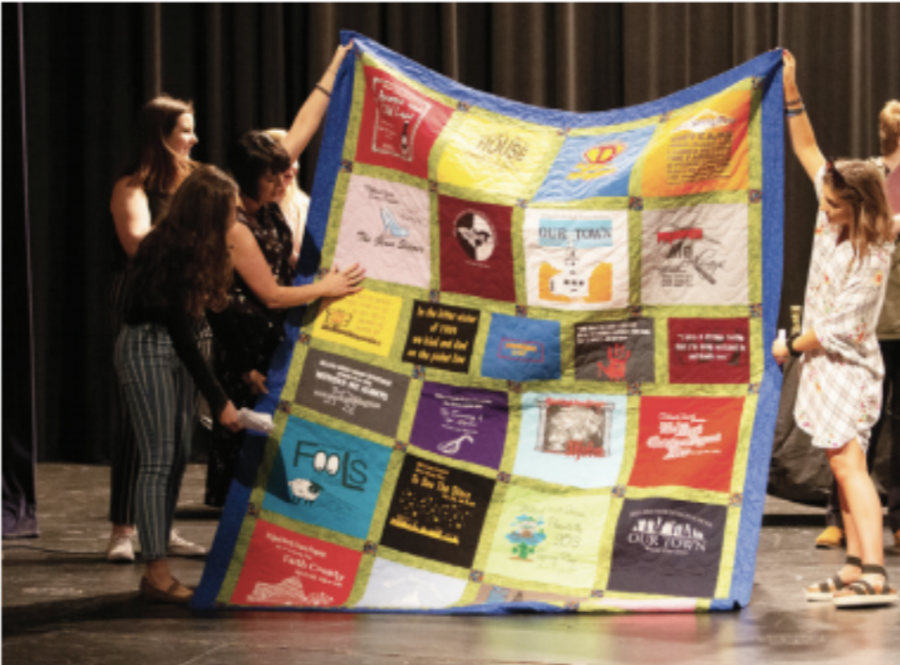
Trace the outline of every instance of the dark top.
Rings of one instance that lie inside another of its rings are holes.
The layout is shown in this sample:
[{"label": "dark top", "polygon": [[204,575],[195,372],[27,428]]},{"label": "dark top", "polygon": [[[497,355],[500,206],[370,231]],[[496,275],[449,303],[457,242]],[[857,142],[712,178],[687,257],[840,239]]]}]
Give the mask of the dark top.
[{"label": "dark top", "polygon": [[[168,206],[171,200],[171,195],[151,192],[146,192],[151,218],[151,228],[164,216],[168,209]],[[112,239],[113,243],[113,271],[117,272],[125,270],[129,260],[125,251],[122,246],[114,227]]]},{"label": "dark top", "polygon": [[[207,317],[218,344],[215,364],[217,376],[237,407],[252,406],[256,398],[242,379],[243,374],[254,369],[266,375],[272,355],[285,336],[284,329],[285,310],[268,309],[235,270],[234,280],[229,295],[229,305],[221,312],[207,311]],[[237,209],[237,222],[246,225],[253,234],[279,286],[291,286],[294,276],[294,270],[289,263],[292,250],[292,234],[278,205],[272,202],[262,207],[252,216],[241,208]]]}]

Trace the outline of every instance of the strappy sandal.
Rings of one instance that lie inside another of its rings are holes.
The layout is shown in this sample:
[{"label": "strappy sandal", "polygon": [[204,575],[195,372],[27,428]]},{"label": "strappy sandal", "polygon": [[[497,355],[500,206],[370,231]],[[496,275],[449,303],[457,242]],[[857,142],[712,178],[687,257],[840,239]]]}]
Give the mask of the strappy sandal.
[{"label": "strappy sandal", "polygon": [[884,578],[879,587],[866,580],[861,579],[846,585],[846,589],[834,593],[834,604],[839,608],[872,607],[891,605],[897,603],[899,599],[896,590],[890,587],[885,568],[879,565],[867,564],[862,566],[862,575],[871,574],[880,575]]},{"label": "strappy sandal", "polygon": [[[806,600],[810,602],[817,602],[832,601],[835,593],[846,588],[847,584],[842,581],[839,572],[832,577],[825,581],[815,585],[805,588]],[[853,567],[862,568],[862,562],[859,557],[849,556],[846,559],[845,564]]]}]

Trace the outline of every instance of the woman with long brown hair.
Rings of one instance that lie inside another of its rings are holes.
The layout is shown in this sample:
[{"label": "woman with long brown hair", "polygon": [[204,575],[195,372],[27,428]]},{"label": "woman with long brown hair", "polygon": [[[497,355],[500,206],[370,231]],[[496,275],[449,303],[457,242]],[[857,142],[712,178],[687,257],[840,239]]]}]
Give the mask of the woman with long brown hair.
[{"label": "woman with long brown hair", "polygon": [[815,186],[819,207],[806,290],[802,334],[774,342],[772,352],[779,364],[790,355],[799,358],[800,378],[794,415],[797,425],[811,436],[812,445],[825,451],[836,480],[847,541],[846,563],[834,577],[806,589],[807,601],[832,601],[838,607],[882,606],[899,602],[897,592],[889,583],[884,565],[882,506],[867,470],[865,455],[882,402],[881,385],[885,370],[876,335],[876,323],[883,303],[893,250],[894,231],[880,169],[869,161],[825,159],[819,147],[797,86],[795,58],[784,50],[783,84],[786,113],[793,151]]},{"label": "woman with long brown hair", "polygon": [[221,310],[228,302],[227,292],[233,273],[227,234],[234,221],[238,189],[234,182],[214,166],[197,167],[174,194],[168,212],[141,241],[129,270],[124,309],[125,325],[116,342],[115,365],[134,423],[140,463],[134,505],[145,568],[140,588],[142,597],[160,602],[187,603],[193,592],[172,577],[166,558],[172,522],[187,458],[187,444],[192,426],[195,382],[221,425],[231,431],[239,430],[237,411],[209,369],[195,337],[196,322],[208,310]]},{"label": "woman with long brown hair", "polygon": [[[154,225],[164,214],[173,194],[196,166],[190,157],[191,148],[199,142],[194,131],[194,110],[191,103],[162,95],[149,100],[140,113],[129,160],[114,187],[110,204],[115,229],[113,277],[111,292],[111,326],[114,340],[121,330],[124,302],[126,267],[130,258],[134,256],[140,243]],[[118,385],[116,385],[111,402],[113,443],[112,449],[110,505],[111,534],[107,548],[107,559],[116,562],[129,562],[135,559],[132,541],[135,531],[134,496],[137,473],[137,451],[135,446],[133,426]],[[206,550],[173,533],[170,542],[170,553],[185,556],[203,555]],[[204,321],[199,324],[198,336],[206,341],[212,337]],[[211,352],[207,347],[205,354],[208,358]]]}]

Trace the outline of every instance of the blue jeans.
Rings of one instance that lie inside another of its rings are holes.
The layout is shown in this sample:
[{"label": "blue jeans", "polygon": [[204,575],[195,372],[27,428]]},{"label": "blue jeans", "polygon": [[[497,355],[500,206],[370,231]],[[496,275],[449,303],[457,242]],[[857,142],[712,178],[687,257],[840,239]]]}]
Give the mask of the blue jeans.
[{"label": "blue jeans", "polygon": [[194,387],[192,378],[176,353],[165,327],[155,324],[143,324],[135,326],[125,325],[117,338],[114,357],[116,369],[133,423],[139,458],[135,500],[135,515],[144,561],[165,558],[176,506],[189,453],[194,404]]}]

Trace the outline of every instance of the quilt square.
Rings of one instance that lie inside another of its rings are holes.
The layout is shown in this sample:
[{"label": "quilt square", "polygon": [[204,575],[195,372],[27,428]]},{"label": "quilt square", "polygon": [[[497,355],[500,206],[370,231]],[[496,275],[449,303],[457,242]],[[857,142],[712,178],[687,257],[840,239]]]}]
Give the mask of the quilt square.
[{"label": "quilt square", "polygon": [[630,384],[655,382],[655,369],[654,320],[646,318],[619,321],[575,324],[575,375],[577,380],[596,381],[626,382]]},{"label": "quilt square", "polygon": [[329,298],[323,299],[313,329],[313,336],[383,357],[388,356],[391,350],[398,319],[403,303],[402,297],[365,289],[354,294],[335,299]]},{"label": "quilt square", "polygon": [[401,469],[380,544],[411,554],[464,568],[471,568],[474,559],[486,512],[491,500],[495,481],[464,471],[427,461],[414,455],[407,455]]},{"label": "quilt square", "polygon": [[363,607],[405,609],[427,609],[448,607],[459,601],[467,585],[466,579],[459,579],[386,560],[378,557],[372,568],[365,592],[358,604]]},{"label": "quilt square", "polygon": [[610,211],[556,210],[530,208],[526,211],[523,230],[526,259],[526,279],[529,305],[571,310],[593,310],[623,308],[629,305],[629,252],[627,210]]},{"label": "quilt square", "polygon": [[424,289],[430,288],[431,255],[430,250],[430,203],[427,191],[406,185],[359,175],[351,175],[343,209],[338,240],[333,263],[343,269],[357,263],[365,268],[367,278],[403,284]]},{"label": "quilt square", "polygon": [[521,421],[520,434],[513,474],[534,478],[557,484],[582,488],[612,487],[616,484],[624,456],[624,448],[627,419],[627,397],[620,395],[525,393],[521,399]]},{"label": "quilt square", "polygon": [[519,382],[538,380],[558,379],[561,373],[560,322],[524,318],[493,313],[481,368],[482,376]]},{"label": "quilt square", "polygon": [[740,424],[745,398],[719,397],[643,397],[641,403],[639,438],[636,458],[629,485],[641,487],[681,486],[729,493]]},{"label": "quilt square", "polygon": [[499,468],[506,437],[509,412],[507,393],[483,389],[458,387],[425,381],[417,409],[410,442],[420,447],[454,459],[464,460],[495,469]]},{"label": "quilt square", "polygon": [[748,305],[748,216],[746,204],[701,204],[694,207],[644,211],[643,215],[642,282],[642,299],[645,304],[668,305]]},{"label": "quilt square", "polygon": [[716,191],[743,190],[749,187],[749,140],[748,135],[752,93],[748,90],[729,90],[709,98],[689,108],[673,113],[648,146],[642,172],[642,196],[647,197],[667,197]]},{"label": "quilt square", "polygon": [[513,485],[508,488],[486,567],[487,572],[512,578],[572,588],[590,590],[596,577],[597,555],[609,506],[610,496],[584,494],[576,490],[561,488],[556,492],[544,491]]},{"label": "quilt square", "polygon": [[608,588],[613,591],[705,598],[713,597],[718,579],[727,511],[724,506],[702,504],[668,499],[626,500],[617,524]]},{"label": "quilt square", "polygon": [[305,359],[303,371],[295,396],[295,403],[330,416],[371,430],[389,437],[395,438],[409,384],[409,377],[392,372],[345,357],[310,348]]},{"label": "quilt square", "polygon": [[413,305],[413,311],[408,335],[403,353],[403,361],[419,365],[423,365],[453,372],[468,373],[480,316],[480,312],[476,310],[416,300]]},{"label": "quilt square", "polygon": [[272,470],[269,475],[266,495],[261,506],[292,519],[334,530],[361,539],[366,539],[391,453],[390,449],[358,437],[291,416],[288,420]]},{"label": "quilt square", "polygon": [[571,136],[566,138],[546,178],[534,198],[536,202],[552,201],[561,202],[599,197],[625,197],[629,195],[629,181],[635,163],[656,129],[655,124],[628,131],[606,133],[593,136]]},{"label": "quilt square", "polygon": [[560,141],[555,128],[541,126],[478,110],[470,110],[460,116],[461,120],[440,157],[437,172],[439,182],[510,198],[530,198],[544,177],[549,163]]},{"label": "quilt square", "polygon": [[672,384],[740,384],[750,382],[749,320],[745,318],[715,319],[674,319],[669,319],[669,379]]},{"label": "quilt square", "polygon": [[358,570],[362,553],[338,545],[296,533],[260,519],[254,529],[241,573],[230,602],[239,605],[316,607],[332,607],[344,604],[351,593]]},{"label": "quilt square", "polygon": [[384,70],[373,67],[364,67],[365,93],[359,138],[357,143],[356,160],[364,163],[395,169],[423,179],[428,179],[428,162],[430,152],[438,136],[453,113],[452,109],[416,91]]},{"label": "quilt square", "polygon": [[441,290],[508,302],[515,302],[515,290],[511,233],[511,208],[494,204],[473,202],[442,195],[439,199],[440,251],[440,278]]},{"label": "quilt square", "polygon": [[513,588],[509,588],[486,584],[479,586],[474,602],[476,604],[515,603],[544,603],[563,606],[585,600],[580,596],[570,595]]}]

